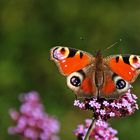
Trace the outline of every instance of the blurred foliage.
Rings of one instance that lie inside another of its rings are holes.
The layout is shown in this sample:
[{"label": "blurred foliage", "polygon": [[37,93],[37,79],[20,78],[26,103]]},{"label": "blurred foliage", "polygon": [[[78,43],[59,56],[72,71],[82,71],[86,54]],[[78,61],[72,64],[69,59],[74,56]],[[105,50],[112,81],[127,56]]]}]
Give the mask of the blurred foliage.
[{"label": "blurred foliage", "polygon": [[[37,90],[41,95],[42,100],[46,107],[46,111],[56,116],[61,122],[61,129],[60,136],[62,140],[74,140],[75,138],[72,131],[75,129],[77,124],[84,122],[84,118],[91,117],[91,114],[79,110],[73,107],[74,94],[66,87],[65,78],[60,75],[54,63],[49,60],[49,52],[51,47],[58,45],[63,45],[84,50],[94,54],[96,50],[100,49],[105,56],[114,54],[129,53],[140,54],[140,1],[138,0],[130,1],[132,0],[119,0],[115,1],[111,0],[99,0],[101,1],[93,0],[72,0],[68,1],[64,0],[1,0],[0,3],[0,80],[0,117],[0,140],[18,140],[18,137],[12,137],[7,134],[7,127],[12,123],[8,113],[9,108],[19,106],[18,97],[21,92],[26,92],[32,90]],[[138,111],[131,117],[111,121],[113,127],[119,130],[119,138],[122,140],[126,139],[135,140],[140,137],[139,129],[140,127],[140,114]],[[140,97],[138,94],[140,88],[138,84],[140,80],[136,80],[133,91]],[[105,49],[112,44],[121,39],[123,40],[106,52]]]}]

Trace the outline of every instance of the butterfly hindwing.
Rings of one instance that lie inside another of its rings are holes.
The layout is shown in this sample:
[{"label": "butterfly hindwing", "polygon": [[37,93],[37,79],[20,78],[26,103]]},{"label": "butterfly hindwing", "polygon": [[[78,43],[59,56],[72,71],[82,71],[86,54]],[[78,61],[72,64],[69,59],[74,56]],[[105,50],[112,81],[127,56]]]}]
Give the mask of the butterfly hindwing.
[{"label": "butterfly hindwing", "polygon": [[67,84],[70,89],[75,92],[75,94],[79,97],[81,97],[94,96],[94,92],[95,94],[97,89],[96,90],[96,86],[94,81],[95,71],[93,69],[93,64],[92,64],[88,66],[79,71],[75,72],[71,74],[67,77]]},{"label": "butterfly hindwing", "polygon": [[114,74],[108,67],[104,67],[104,83],[101,89],[101,92],[102,96],[106,97],[110,96],[116,91],[116,87],[115,83],[113,79],[113,74]]},{"label": "butterfly hindwing", "polygon": [[124,93],[129,89],[131,88],[131,84],[127,81],[125,80],[120,76],[113,72],[110,68],[106,67],[104,69],[104,82],[102,87],[100,91],[101,95],[102,96],[108,98],[116,98],[120,96],[120,95]]}]

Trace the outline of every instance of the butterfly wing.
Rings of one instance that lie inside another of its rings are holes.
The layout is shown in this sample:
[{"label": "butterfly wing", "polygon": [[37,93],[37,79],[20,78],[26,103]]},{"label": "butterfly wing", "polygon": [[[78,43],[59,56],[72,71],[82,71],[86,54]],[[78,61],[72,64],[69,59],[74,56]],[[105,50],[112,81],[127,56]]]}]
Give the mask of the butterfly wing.
[{"label": "butterfly wing", "polygon": [[125,80],[131,83],[134,82],[140,72],[140,56],[136,55],[130,55],[126,54],[128,55],[119,55],[111,56],[106,59],[106,62],[109,68],[115,73],[121,77]]},{"label": "butterfly wing", "polygon": [[55,61],[61,73],[61,74],[66,75],[68,75],[72,73],[82,69],[88,65],[92,63],[93,59],[93,57],[89,54],[80,50],[79,50],[72,48],[57,46],[51,49],[51,59]]},{"label": "butterfly wing", "polygon": [[134,82],[139,74],[140,72],[140,56],[136,55],[113,55],[115,56],[110,56],[105,59],[104,60],[104,68],[105,66],[104,75],[104,84],[101,91],[103,95],[108,96],[114,96],[116,93],[116,95],[126,92],[129,88],[130,90],[131,86],[130,84]]},{"label": "butterfly wing", "polygon": [[93,74],[92,69],[94,64],[94,60],[93,56],[83,51],[72,48],[57,46],[51,49],[51,58],[57,65],[62,75],[67,76],[67,84],[70,89],[75,92],[77,96],[89,96],[95,91],[95,87],[93,81],[93,77],[92,79]]},{"label": "butterfly wing", "polygon": [[113,72],[109,69],[110,68],[105,66],[104,69],[104,82],[100,92],[101,94],[101,96],[109,98],[107,97],[111,97],[115,95],[114,94],[116,91],[116,87],[115,83],[113,79]]}]

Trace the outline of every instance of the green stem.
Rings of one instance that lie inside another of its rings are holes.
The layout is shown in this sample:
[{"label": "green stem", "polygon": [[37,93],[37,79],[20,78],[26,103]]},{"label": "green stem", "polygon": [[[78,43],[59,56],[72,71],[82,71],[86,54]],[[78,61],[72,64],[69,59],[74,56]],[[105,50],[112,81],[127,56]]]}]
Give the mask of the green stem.
[{"label": "green stem", "polygon": [[84,140],[89,140],[89,137],[93,128],[94,128],[94,126],[95,122],[94,124],[95,118],[93,116],[92,121],[89,128],[88,129],[88,130],[85,136]]}]

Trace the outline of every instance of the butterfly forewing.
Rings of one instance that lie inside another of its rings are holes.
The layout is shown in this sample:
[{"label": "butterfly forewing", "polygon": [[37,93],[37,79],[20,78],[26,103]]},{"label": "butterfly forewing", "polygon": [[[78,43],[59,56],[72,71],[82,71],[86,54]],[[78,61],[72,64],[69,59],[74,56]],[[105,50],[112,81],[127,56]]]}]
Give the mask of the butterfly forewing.
[{"label": "butterfly forewing", "polygon": [[136,55],[113,55],[115,56],[111,56],[106,59],[106,62],[109,68],[115,73],[121,77],[125,80],[131,83],[135,81],[136,78],[140,72],[140,56]]},{"label": "butterfly forewing", "polygon": [[72,73],[82,69],[88,65],[93,61],[93,59],[92,55],[89,54],[80,50],[79,50],[72,48],[57,46],[51,49],[51,56],[52,60],[54,60],[58,66],[60,71],[63,75],[68,75]]}]

